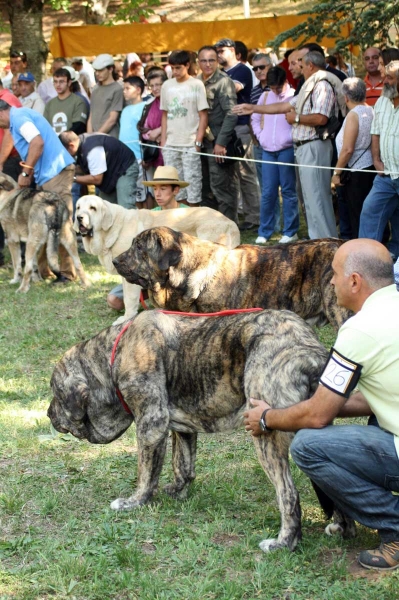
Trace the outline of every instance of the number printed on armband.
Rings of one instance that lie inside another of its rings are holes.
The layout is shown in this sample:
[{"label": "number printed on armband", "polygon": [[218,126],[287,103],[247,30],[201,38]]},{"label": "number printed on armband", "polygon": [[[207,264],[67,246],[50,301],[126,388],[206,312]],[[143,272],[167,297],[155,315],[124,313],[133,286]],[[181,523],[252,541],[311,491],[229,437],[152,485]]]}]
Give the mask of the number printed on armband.
[{"label": "number printed on armband", "polygon": [[332,348],[325,368],[320,378],[320,382],[326,387],[336,393],[345,397],[349,397],[350,394],[356,386],[360,377],[362,365],[348,359]]}]

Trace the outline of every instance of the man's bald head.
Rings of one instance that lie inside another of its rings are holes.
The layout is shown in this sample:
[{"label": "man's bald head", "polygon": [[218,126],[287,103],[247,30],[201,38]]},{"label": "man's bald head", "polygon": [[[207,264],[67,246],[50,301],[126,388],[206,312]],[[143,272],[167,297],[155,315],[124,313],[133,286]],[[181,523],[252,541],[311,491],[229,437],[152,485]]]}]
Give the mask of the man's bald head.
[{"label": "man's bald head", "polygon": [[376,241],[368,239],[357,239],[346,242],[337,250],[332,263],[333,276],[331,282],[334,287],[338,305],[357,312],[361,309],[368,297],[376,291],[394,283],[393,262],[389,253],[383,245]]},{"label": "man's bald head", "polygon": [[393,262],[389,251],[378,241],[367,239],[354,239],[343,244],[336,253],[336,258],[342,261],[345,276],[349,276],[355,273],[359,274],[373,291],[394,283],[393,268]]}]

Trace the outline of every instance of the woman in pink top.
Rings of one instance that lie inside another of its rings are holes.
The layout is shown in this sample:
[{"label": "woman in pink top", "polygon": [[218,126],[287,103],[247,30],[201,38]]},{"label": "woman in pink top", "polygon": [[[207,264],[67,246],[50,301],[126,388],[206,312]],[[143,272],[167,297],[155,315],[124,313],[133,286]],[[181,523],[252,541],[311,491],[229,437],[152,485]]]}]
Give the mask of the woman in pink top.
[{"label": "woman in pink top", "polygon": [[[262,188],[260,212],[260,224],[256,244],[266,243],[274,231],[274,217],[276,204],[279,200],[279,188],[280,186],[283,202],[283,235],[279,242],[284,243],[296,241],[299,225],[298,202],[296,192],[295,166],[285,166],[272,163],[294,163],[294,153],[292,137],[292,126],[286,122],[285,115],[270,115],[252,114],[251,121],[253,130],[263,150],[262,160],[268,162],[262,164]],[[283,68],[277,66],[269,70],[266,81],[270,91],[264,93],[258,101],[258,105],[286,102],[295,94],[286,81],[286,74]]]}]

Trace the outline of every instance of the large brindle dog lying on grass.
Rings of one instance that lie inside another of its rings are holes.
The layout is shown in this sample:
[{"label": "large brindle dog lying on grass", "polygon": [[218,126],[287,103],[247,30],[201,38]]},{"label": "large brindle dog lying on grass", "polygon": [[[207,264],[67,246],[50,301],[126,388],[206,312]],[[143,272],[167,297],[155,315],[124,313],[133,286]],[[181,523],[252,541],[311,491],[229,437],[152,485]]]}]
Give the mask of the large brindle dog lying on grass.
[{"label": "large brindle dog lying on grass", "polygon": [[116,258],[113,262],[118,272],[130,283],[135,283],[147,290],[155,307],[170,310],[204,313],[236,308],[248,308],[255,307],[291,310],[312,324],[320,325],[328,321],[337,329],[350,316],[348,311],[338,306],[333,288],[330,283],[333,274],[331,264],[335,253],[342,242],[336,239],[321,239],[267,247],[243,245],[231,250],[217,244],[201,240],[166,227],[157,227],[142,232],[134,240],[130,249]]},{"label": "large brindle dog lying on grass", "polygon": [[[242,416],[250,397],[265,399],[275,407],[286,407],[305,399],[314,393],[328,354],[307,324],[291,312],[269,310],[218,317],[168,315],[158,311],[144,312],[135,318],[121,336],[124,325],[107,328],[95,337],[70,349],[55,367],[51,382],[53,398],[47,414],[57,430],[97,444],[106,444],[118,438],[135,420],[137,432],[138,469],[137,488],[129,498],[118,498],[110,505],[114,510],[132,509],[150,501],[156,491],[165,456],[169,430],[172,430],[172,444],[174,480],[164,491],[175,498],[184,498],[195,475],[197,433],[223,432],[242,426]],[[260,546],[265,551],[286,547],[293,550],[301,537],[301,515],[298,495],[290,474],[288,452],[292,434],[276,431],[258,438],[253,438],[260,463],[274,485],[281,516],[281,528],[277,539],[265,539]]]}]

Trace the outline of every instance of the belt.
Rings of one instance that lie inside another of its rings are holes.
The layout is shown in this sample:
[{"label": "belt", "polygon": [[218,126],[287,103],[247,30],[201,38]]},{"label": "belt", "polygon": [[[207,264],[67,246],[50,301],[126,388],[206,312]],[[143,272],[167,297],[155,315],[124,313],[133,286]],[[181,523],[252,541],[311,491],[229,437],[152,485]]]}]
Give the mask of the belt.
[{"label": "belt", "polygon": [[294,146],[298,147],[314,141],[318,141],[320,139],[318,138],[313,138],[315,139],[300,141],[296,141],[294,142]]}]

